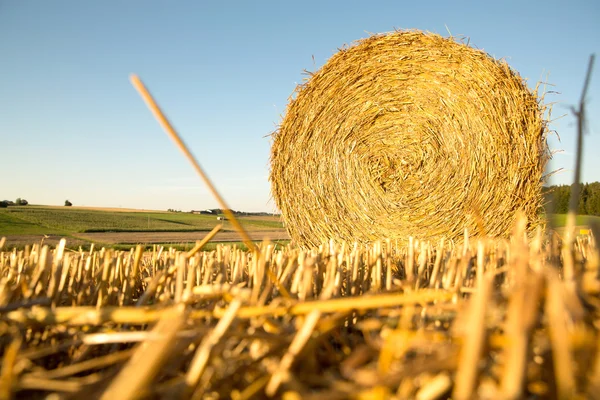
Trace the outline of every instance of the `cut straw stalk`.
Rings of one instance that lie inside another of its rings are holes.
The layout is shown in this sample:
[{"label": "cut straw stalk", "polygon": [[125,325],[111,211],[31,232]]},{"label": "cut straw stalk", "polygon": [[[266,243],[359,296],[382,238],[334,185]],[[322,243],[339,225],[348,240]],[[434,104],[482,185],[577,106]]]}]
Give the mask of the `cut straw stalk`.
[{"label": "cut straw stalk", "polygon": [[212,349],[224,335],[235,318],[242,303],[240,299],[234,299],[230,304],[220,320],[215,327],[204,339],[197,350],[191,363],[185,378],[186,388],[186,392],[188,396],[196,387],[207,365]]},{"label": "cut straw stalk", "polygon": [[81,362],[50,370],[36,371],[30,374],[32,377],[46,379],[58,379],[65,378],[88,371],[103,368],[117,364],[130,358],[134,354],[134,350],[126,350],[97,357]]},{"label": "cut straw stalk", "polygon": [[[450,301],[456,295],[452,292],[437,290],[425,289],[404,294],[382,294],[356,297],[338,298],[301,302],[288,306],[251,306],[241,307],[237,314],[238,318],[246,319],[261,316],[305,315],[314,310],[318,310],[324,313],[329,313],[356,310],[365,310],[408,305]],[[58,307],[54,309],[40,308],[12,311],[6,315],[6,319],[25,324],[40,324],[49,325],[64,324],[73,326],[84,325],[99,325],[109,322],[120,324],[144,324],[160,320],[164,315],[172,312],[171,308],[165,309],[159,309],[152,307],[105,307],[101,308],[80,306],[81,307]],[[196,310],[190,311],[190,318],[197,319],[215,317],[221,319],[226,312],[222,309],[218,308],[213,311],[203,310]]]},{"label": "cut straw stalk", "polygon": [[245,230],[241,225],[223,198],[216,189],[212,182],[202,168],[197,160],[179,135],[173,127],[152,96],[138,76],[134,74],[129,78],[132,84],[143,99],[150,110],[168,135],[173,141],[179,149],[192,165],[197,173],[206,185],[213,196],[218,202],[227,218],[239,234],[247,247],[252,250],[255,249],[255,245]]},{"label": "cut straw stalk", "polygon": [[[130,78],[132,84],[141,96],[155,117],[168,135],[192,165],[211,193],[221,206],[223,212],[234,228],[238,232],[247,248],[253,252],[257,252],[257,247],[237,219],[224,199],[219,193],[207,175],[182,139],[173,127],[150,93],[138,76],[133,73]],[[284,297],[289,297],[287,291],[279,282],[272,272],[267,270],[267,275],[273,284],[275,284]]]},{"label": "cut straw stalk", "polygon": [[222,224],[219,224],[213,228],[201,241],[197,241],[195,246],[194,247],[194,248],[187,252],[187,257],[189,258],[196,254],[199,251],[221,230],[223,226]]},{"label": "cut straw stalk", "polygon": [[265,393],[270,397],[274,396],[282,382],[284,381],[286,376],[294,361],[306,344],[315,328],[321,316],[321,312],[318,310],[313,310],[307,314],[302,326],[298,331],[284,356],[282,358],[277,368],[271,377],[265,389]]},{"label": "cut straw stalk", "polygon": [[88,385],[98,382],[99,378],[98,376],[92,376],[91,379],[69,379],[61,380],[41,378],[29,375],[22,378],[18,383],[17,388],[21,390],[39,390],[49,392],[54,392],[58,394],[67,393],[80,393]]},{"label": "cut straw stalk", "polygon": [[568,337],[568,332],[566,324],[567,312],[566,306],[564,302],[564,293],[569,289],[554,276],[550,276],[547,283],[545,308],[552,351],[552,358],[554,365],[555,376],[557,389],[557,396],[559,400],[565,400],[573,398],[576,392],[576,386],[573,367],[573,360],[570,348],[569,341],[564,339]]},{"label": "cut straw stalk", "polygon": [[170,309],[162,314],[160,319],[151,332],[149,339],[140,344],[129,361],[102,395],[100,399],[113,399],[117,398],[125,400],[139,398],[144,390],[159,371],[164,362],[171,356],[170,352],[175,345],[175,336],[185,322],[185,309],[182,305]]},{"label": "cut straw stalk", "polygon": [[486,339],[486,333],[487,329],[485,321],[486,312],[489,305],[489,301],[491,297],[493,280],[491,275],[486,275],[482,281],[482,285],[470,301],[468,312],[468,317],[464,328],[466,331],[463,338],[463,345],[461,349],[459,362],[455,380],[456,380],[453,392],[453,398],[457,400],[468,400],[474,397],[479,376],[479,370],[478,366]]},{"label": "cut straw stalk", "polygon": [[2,358],[2,368],[0,372],[0,398],[4,399],[8,399],[12,397],[13,383],[16,377],[15,368],[18,353],[22,344],[22,340],[16,332],[13,332],[14,336],[8,345],[4,350]]},{"label": "cut straw stalk", "polygon": [[430,380],[422,387],[419,390],[416,394],[416,400],[432,400],[439,399],[444,393],[448,392],[452,385],[452,381],[449,375],[445,373],[440,373]]},{"label": "cut straw stalk", "polygon": [[522,277],[523,284],[510,297],[508,311],[508,318],[506,326],[506,335],[509,341],[509,345],[504,350],[506,360],[501,381],[501,389],[505,400],[518,399],[522,398],[526,374],[527,363],[529,356],[529,342],[532,329],[539,318],[541,289],[543,281],[541,275],[535,274]]}]

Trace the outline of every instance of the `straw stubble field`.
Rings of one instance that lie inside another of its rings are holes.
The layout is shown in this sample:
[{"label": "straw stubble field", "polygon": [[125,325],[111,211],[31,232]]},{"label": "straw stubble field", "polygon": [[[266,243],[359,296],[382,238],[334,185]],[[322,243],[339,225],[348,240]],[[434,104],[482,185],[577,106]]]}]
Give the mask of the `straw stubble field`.
[{"label": "straw stubble field", "polygon": [[[221,244],[212,252],[180,252],[160,247],[154,252],[109,250],[67,251],[63,240],[57,248],[35,245],[19,250],[2,249],[0,253],[0,327],[3,353],[0,389],[3,398],[43,398],[53,392],[53,398],[265,398],[354,398],[441,399],[593,398],[600,390],[599,324],[600,290],[598,249],[591,235],[578,237],[572,249],[562,251],[557,237],[548,241],[541,230],[529,241],[521,222],[510,239],[468,239],[459,247],[443,241],[436,243],[411,239],[407,246],[387,241],[349,247],[332,243],[307,251],[292,247],[277,250],[267,241],[252,253]],[[571,282],[560,279],[566,262],[577,272]]]}]

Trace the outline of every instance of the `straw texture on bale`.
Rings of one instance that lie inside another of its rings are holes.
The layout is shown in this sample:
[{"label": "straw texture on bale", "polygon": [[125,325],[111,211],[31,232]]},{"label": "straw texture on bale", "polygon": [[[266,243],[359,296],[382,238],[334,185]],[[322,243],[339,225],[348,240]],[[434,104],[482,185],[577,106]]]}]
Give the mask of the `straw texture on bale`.
[{"label": "straw texture on bale", "polygon": [[280,126],[273,136],[270,177],[273,197],[282,214],[292,239],[304,246],[317,245],[329,239],[364,242],[383,238],[406,239],[409,234],[421,238],[460,238],[466,227],[472,235],[507,236],[519,209],[527,216],[531,227],[536,225],[541,204],[541,184],[548,156],[544,107],[538,97],[505,62],[496,60],[484,52],[442,36],[416,31],[397,31],[392,33],[372,36],[338,52],[318,71],[297,88]]}]

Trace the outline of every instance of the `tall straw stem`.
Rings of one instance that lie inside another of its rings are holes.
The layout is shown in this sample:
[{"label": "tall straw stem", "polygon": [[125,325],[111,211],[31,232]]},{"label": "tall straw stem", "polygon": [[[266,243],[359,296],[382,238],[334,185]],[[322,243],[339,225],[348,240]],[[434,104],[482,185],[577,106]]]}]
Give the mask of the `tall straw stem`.
[{"label": "tall straw stem", "polygon": [[130,79],[132,84],[144,100],[149,108],[168,135],[175,143],[180,150],[192,165],[222,209],[225,215],[242,238],[249,250],[255,250],[255,246],[247,233],[236,218],[223,198],[219,193],[194,156],[175,130],[158,105],[148,90],[137,75],[131,75]]}]

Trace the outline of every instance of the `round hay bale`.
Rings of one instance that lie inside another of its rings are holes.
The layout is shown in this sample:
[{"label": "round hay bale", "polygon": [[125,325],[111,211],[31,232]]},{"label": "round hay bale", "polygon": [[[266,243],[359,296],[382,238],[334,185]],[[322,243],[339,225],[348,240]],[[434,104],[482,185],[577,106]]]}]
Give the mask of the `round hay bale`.
[{"label": "round hay bale", "polygon": [[329,239],[364,242],[381,239],[436,238],[460,239],[466,227],[471,235],[504,236],[509,232],[519,209],[526,215],[531,226],[536,225],[541,204],[541,184],[548,153],[545,135],[544,108],[522,78],[505,63],[494,59],[484,52],[438,35],[416,31],[397,31],[392,33],[372,36],[338,52],[317,72],[297,88],[279,128],[273,135],[270,178],[273,196],[292,239],[302,246],[318,245]]}]

